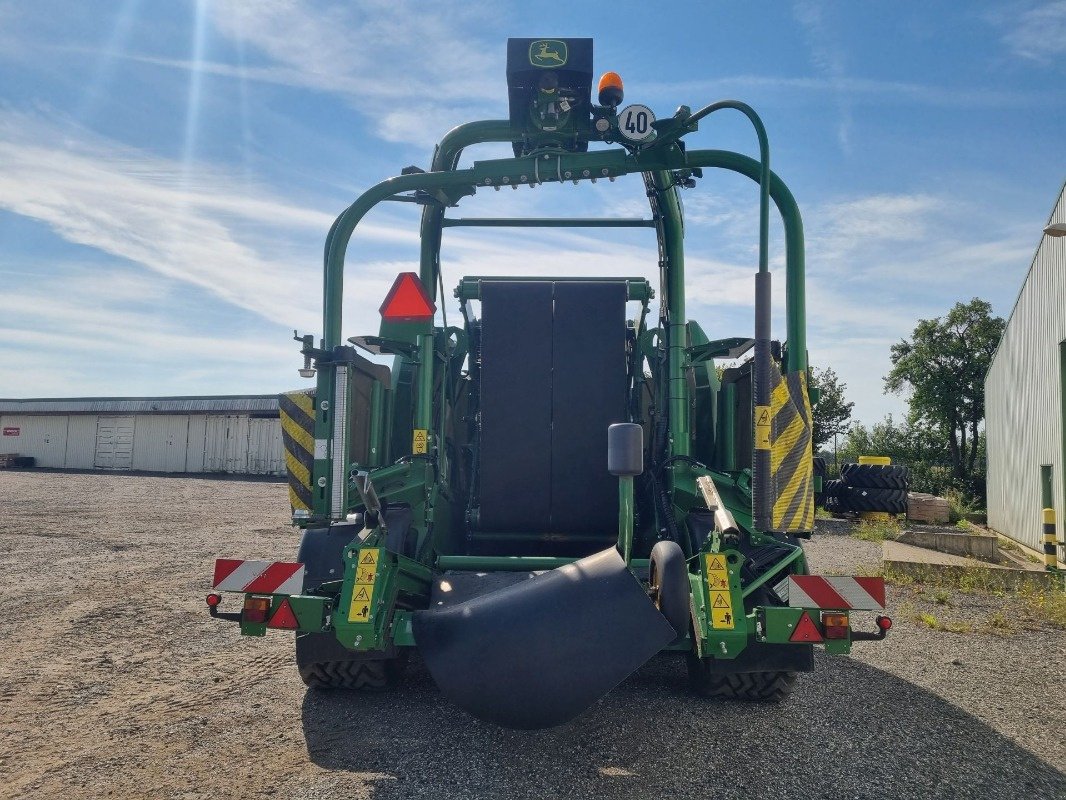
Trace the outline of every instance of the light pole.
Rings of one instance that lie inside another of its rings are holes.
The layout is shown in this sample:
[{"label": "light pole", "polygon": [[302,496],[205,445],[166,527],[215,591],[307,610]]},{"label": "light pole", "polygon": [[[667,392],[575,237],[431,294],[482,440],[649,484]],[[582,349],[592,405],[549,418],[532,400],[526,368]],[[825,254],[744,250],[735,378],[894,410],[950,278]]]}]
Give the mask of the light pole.
[{"label": "light pole", "polygon": [[1066,237],[1066,223],[1055,223],[1047,225],[1043,230],[1044,234],[1050,237]]}]

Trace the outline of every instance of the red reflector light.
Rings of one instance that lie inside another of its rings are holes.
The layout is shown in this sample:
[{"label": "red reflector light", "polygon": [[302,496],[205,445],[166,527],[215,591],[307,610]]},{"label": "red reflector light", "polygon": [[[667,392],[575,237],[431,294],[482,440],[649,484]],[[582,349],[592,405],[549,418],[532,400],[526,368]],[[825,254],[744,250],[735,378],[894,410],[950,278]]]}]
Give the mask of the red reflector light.
[{"label": "red reflector light", "polygon": [[294,613],[288,598],[285,598],[271,617],[268,623],[268,628],[296,630],[299,626],[298,621]]},{"label": "red reflector light", "polygon": [[218,606],[222,599],[221,595],[214,593],[207,595],[206,600],[208,606],[213,608]]},{"label": "red reflector light", "polygon": [[885,616],[878,616],[876,619],[876,623],[879,628],[884,631],[888,631],[892,626],[892,621],[889,617]]},{"label": "red reflector light", "polygon": [[247,596],[243,608],[242,622],[251,623],[262,623],[266,622],[272,600],[268,597],[263,597]]},{"label": "red reflector light", "polygon": [[823,638],[818,628],[806,611],[804,611],[798,621],[794,631],[790,638],[790,642],[822,642]]},{"label": "red reflector light", "polygon": [[849,622],[847,613],[835,612],[825,612],[821,614],[821,619],[826,639],[847,639],[849,635]]},{"label": "red reflector light", "polygon": [[436,308],[416,273],[406,272],[398,275],[379,310],[383,319],[394,322],[415,322],[432,321]]}]

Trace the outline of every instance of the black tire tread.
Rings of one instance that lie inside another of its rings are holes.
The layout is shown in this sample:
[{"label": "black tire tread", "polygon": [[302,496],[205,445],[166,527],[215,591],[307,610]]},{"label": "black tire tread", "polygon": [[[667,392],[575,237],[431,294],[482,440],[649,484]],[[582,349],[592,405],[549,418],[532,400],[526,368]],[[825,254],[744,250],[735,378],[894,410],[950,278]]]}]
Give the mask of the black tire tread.
[{"label": "black tire tread", "polygon": [[841,472],[841,478],[846,485],[854,487],[905,490],[909,489],[910,477],[910,469],[903,465],[879,465],[850,463],[842,465]]},{"label": "black tire tread", "polygon": [[353,689],[367,691],[383,691],[396,684],[402,671],[402,665],[398,663],[399,659],[387,660],[362,660],[319,662],[299,666],[300,677],[307,686],[314,689]]},{"label": "black tire tread", "polygon": [[907,494],[906,490],[877,488],[849,487],[844,488],[845,494],[842,498],[852,510],[862,512],[886,512],[892,514],[905,514],[907,509]]},{"label": "black tire tread", "polygon": [[690,627],[690,588],[687,568],[684,553],[676,542],[663,540],[653,546],[650,556],[649,572],[657,575],[656,605],[659,610],[681,637]]},{"label": "black tire tread", "polygon": [[782,671],[759,673],[712,673],[690,662],[690,682],[694,690],[704,697],[757,702],[781,702],[790,696],[798,673]]}]

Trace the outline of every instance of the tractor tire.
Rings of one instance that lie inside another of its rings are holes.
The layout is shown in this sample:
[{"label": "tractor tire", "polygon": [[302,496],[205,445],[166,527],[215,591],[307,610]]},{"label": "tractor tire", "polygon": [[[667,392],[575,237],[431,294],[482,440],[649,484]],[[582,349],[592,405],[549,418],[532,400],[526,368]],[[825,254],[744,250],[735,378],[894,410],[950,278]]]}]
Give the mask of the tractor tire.
[{"label": "tractor tire", "polygon": [[845,484],[854,487],[897,490],[908,490],[910,480],[910,469],[902,465],[879,465],[850,463],[842,465],[841,476]]},{"label": "tractor tire", "polygon": [[855,510],[850,504],[848,498],[836,495],[825,499],[824,509],[828,512],[835,514],[844,514]]},{"label": "tractor tire", "polygon": [[906,490],[890,489],[853,487],[845,487],[846,501],[852,510],[860,512],[885,512],[896,515],[905,514],[907,509],[907,494]]},{"label": "tractor tire", "polygon": [[789,671],[737,673],[718,673],[710,671],[704,660],[691,653],[687,660],[690,687],[698,694],[705,697],[733,700],[768,702],[781,702],[790,696],[798,673]]},{"label": "tractor tire", "polygon": [[823,481],[827,476],[827,465],[825,457],[813,457],[813,474],[823,478]]},{"label": "tractor tire", "polygon": [[653,547],[650,554],[649,575],[650,594],[657,608],[672,626],[680,637],[689,630],[691,620],[690,607],[690,590],[689,576],[684,554],[680,546],[675,541],[659,541]]},{"label": "tractor tire", "polygon": [[823,493],[826,499],[834,498],[839,498],[841,495],[841,488],[843,484],[841,480],[827,480],[823,486]]},{"label": "tractor tire", "polygon": [[307,687],[314,689],[353,689],[372,692],[383,691],[396,685],[402,677],[406,664],[407,658],[404,652],[390,658],[374,658],[362,653],[358,654],[343,648],[331,634],[307,634],[296,639],[296,659],[299,675]]}]

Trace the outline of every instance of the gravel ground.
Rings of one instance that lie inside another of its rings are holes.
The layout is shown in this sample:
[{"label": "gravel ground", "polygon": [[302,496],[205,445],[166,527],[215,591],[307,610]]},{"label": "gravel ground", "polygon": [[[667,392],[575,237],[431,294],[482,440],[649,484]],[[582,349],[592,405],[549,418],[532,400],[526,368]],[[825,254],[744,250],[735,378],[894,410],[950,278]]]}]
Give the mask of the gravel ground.
[{"label": "gravel ground", "polygon": [[[503,731],[474,720],[444,703],[425,670],[416,662],[402,691],[379,695],[306,692],[292,665],[292,644],[286,635],[242,640],[234,626],[210,620],[202,602],[215,555],[284,558],[295,552],[296,534],[287,525],[285,486],[276,483],[121,475],[0,472],[0,604],[5,632],[0,667],[0,797],[23,798],[618,798],[1066,798],[1066,754],[1063,750],[1066,633],[1039,625],[991,626],[1014,607],[1010,598],[953,594],[946,598],[915,587],[891,587],[889,612],[898,622],[887,642],[857,644],[851,658],[817,656],[816,671],[800,677],[793,697],[780,707],[705,701],[686,694],[683,664],[676,658],[657,657],[576,722],[541,733]],[[836,525],[808,545],[812,570],[841,573],[877,568],[880,545],[856,540]],[[916,619],[929,612],[971,633],[935,631]]]}]

